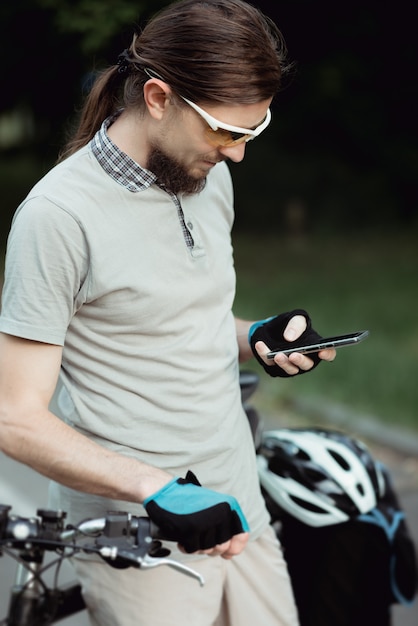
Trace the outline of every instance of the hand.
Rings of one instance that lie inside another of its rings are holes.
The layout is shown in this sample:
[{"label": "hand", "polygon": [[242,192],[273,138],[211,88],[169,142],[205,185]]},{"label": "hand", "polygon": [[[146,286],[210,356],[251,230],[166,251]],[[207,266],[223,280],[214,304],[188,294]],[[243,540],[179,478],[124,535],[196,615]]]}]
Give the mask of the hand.
[{"label": "hand", "polygon": [[305,373],[311,370],[319,364],[321,360],[332,361],[336,355],[335,350],[329,349],[307,355],[297,352],[287,355],[279,352],[272,360],[265,357],[270,350],[285,350],[288,342],[290,347],[297,347],[305,344],[318,342],[322,337],[312,328],[310,318],[307,312],[300,309],[296,310],[254,323],[251,327],[249,333],[249,341],[254,354],[259,362],[270,376],[277,377],[287,377]]},{"label": "hand", "polygon": [[149,516],[159,527],[163,536],[168,540],[176,541],[188,553],[199,552],[212,555],[221,555],[225,558],[230,558],[242,550],[248,538],[249,527],[244,515],[236,499],[229,495],[219,493],[201,486],[194,474],[189,471],[185,479],[181,478],[173,479],[161,489],[144,500],[144,505]]},{"label": "hand", "polygon": [[[314,361],[309,356],[297,352],[287,355],[279,353],[275,356],[273,361],[290,376],[296,375],[301,371],[308,371],[314,367]],[[305,331],[307,327],[306,318],[302,315],[296,315],[291,318],[286,327],[283,336],[286,341],[292,342],[298,339]],[[259,341],[254,345],[259,355],[267,365],[273,365],[272,360],[266,358],[267,353],[271,350],[263,341]],[[333,361],[336,355],[336,349],[327,349],[319,352],[318,355],[320,359],[328,361]]]}]

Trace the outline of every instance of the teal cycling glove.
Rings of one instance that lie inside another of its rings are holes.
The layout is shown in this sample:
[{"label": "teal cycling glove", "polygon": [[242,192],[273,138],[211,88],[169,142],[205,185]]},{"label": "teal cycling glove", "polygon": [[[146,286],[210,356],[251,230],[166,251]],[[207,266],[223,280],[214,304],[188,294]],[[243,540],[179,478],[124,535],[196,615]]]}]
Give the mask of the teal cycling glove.
[{"label": "teal cycling glove", "polygon": [[[262,341],[268,346],[270,350],[284,350],[290,347],[296,347],[318,342],[321,337],[312,327],[310,318],[307,312],[301,309],[296,309],[288,312],[256,322],[250,327],[249,334],[249,342],[254,355],[258,361],[269,375],[273,377],[291,377],[283,369],[276,364],[268,365],[264,361],[258,354],[255,348],[255,342]],[[306,329],[299,338],[291,342],[285,340],[283,334],[290,319],[297,315],[301,315],[305,317],[307,325]],[[315,368],[321,360],[317,353],[312,353],[308,356],[314,363]],[[297,374],[302,374],[306,372],[301,370]]]},{"label": "teal cycling glove", "polygon": [[162,534],[166,539],[178,542],[189,553],[210,548],[227,541],[234,535],[244,532],[249,532],[249,526],[236,499],[231,496],[222,494],[202,487],[193,473],[189,471],[185,479],[175,478],[157,492],[144,501],[145,508],[150,518],[159,528]]}]

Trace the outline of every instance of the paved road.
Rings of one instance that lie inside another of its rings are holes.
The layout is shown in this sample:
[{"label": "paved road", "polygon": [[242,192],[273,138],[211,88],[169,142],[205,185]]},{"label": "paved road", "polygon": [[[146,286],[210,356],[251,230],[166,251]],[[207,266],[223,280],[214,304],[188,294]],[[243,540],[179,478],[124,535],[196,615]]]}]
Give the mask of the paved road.
[{"label": "paved road", "polygon": [[[45,507],[47,503],[47,481],[43,478],[25,467],[9,459],[0,453],[0,503],[12,505],[16,513],[25,516],[33,515],[37,508]],[[410,528],[418,547],[418,451],[416,456],[406,456],[385,446],[372,446],[374,454],[377,458],[381,458],[388,466],[392,473],[397,491],[407,516]],[[12,583],[15,567],[8,557],[4,556],[0,562],[0,618],[5,615],[7,604],[7,591]],[[418,601],[411,607],[395,607],[393,617],[393,626],[418,626]],[[61,623],[65,626],[88,626],[88,621],[83,613],[77,617],[69,618]],[[71,580],[72,576],[70,569],[64,567],[62,581]]]}]

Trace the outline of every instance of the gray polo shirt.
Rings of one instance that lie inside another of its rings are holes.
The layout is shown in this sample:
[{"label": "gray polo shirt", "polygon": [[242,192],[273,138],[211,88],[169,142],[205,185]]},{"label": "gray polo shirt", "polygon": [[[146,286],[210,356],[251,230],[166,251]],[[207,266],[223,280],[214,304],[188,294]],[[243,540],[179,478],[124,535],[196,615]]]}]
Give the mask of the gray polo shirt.
[{"label": "gray polo shirt", "polygon": [[[248,424],[241,406],[238,378],[238,353],[232,308],[236,288],[230,234],[233,218],[232,184],[227,166],[219,163],[209,174],[206,187],[200,194],[175,198],[155,184],[155,178],[117,150],[102,128],[95,141],[51,170],[30,193],[16,213],[9,236],[0,330],[12,335],[63,346],[62,369],[50,410],[97,443],[180,476],[191,468],[204,486],[238,497],[255,538],[269,522],[258,486],[254,451]],[[71,522],[115,508],[141,513],[141,506],[97,498],[54,485],[54,503],[69,512]],[[119,155],[111,168],[96,157],[103,153],[102,140],[108,141],[112,156]]]}]

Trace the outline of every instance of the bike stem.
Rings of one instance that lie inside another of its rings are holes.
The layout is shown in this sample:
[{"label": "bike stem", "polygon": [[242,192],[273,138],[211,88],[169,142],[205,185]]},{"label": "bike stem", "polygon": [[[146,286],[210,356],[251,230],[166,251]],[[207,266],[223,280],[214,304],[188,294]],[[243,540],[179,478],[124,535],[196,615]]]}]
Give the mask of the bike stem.
[{"label": "bike stem", "polygon": [[15,582],[11,592],[9,611],[8,626],[25,626],[32,623],[33,616],[38,614],[41,586],[38,576],[42,566],[43,556],[37,551],[29,548],[21,551],[20,557],[24,562],[18,563]]}]

